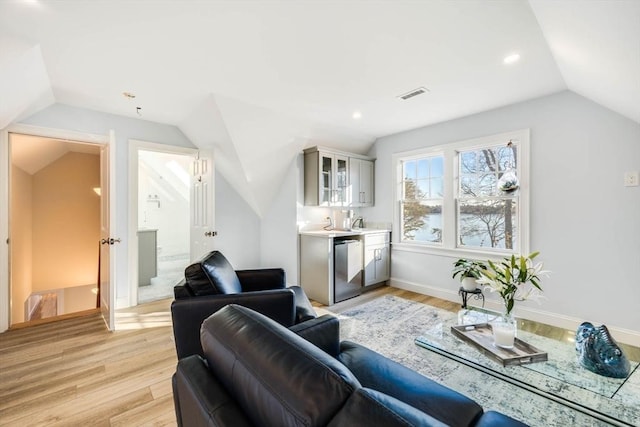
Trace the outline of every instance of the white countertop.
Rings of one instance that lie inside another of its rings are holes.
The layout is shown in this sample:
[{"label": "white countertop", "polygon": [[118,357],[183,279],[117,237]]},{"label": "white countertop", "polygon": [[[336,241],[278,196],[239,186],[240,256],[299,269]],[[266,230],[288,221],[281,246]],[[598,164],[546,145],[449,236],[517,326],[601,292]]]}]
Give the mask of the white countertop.
[{"label": "white countertop", "polygon": [[316,230],[300,231],[299,234],[301,235],[305,235],[330,238],[334,237],[353,236],[358,236],[367,234],[380,233],[387,233],[391,230],[385,229],[361,228],[363,229],[354,229],[350,231],[344,230]]}]

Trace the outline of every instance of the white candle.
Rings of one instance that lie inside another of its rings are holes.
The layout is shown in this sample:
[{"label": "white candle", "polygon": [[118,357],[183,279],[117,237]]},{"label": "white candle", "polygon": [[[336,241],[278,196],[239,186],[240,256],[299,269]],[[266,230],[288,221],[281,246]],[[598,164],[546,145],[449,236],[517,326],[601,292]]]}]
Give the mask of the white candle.
[{"label": "white candle", "polygon": [[492,324],[495,345],[500,347],[507,348],[513,348],[515,335],[515,329],[512,324],[504,323],[497,322]]}]

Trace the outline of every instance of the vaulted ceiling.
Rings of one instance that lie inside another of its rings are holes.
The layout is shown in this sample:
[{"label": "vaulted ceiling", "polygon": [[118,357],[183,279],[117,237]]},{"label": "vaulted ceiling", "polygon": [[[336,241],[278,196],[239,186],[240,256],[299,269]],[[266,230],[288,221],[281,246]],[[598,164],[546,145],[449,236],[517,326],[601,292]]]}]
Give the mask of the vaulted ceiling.
[{"label": "vaulted ceiling", "polygon": [[[215,148],[219,170],[261,216],[269,207],[292,160],[304,147],[319,144],[362,153],[380,136],[448,120],[567,89],[591,99],[640,123],[640,0],[515,0],[493,1],[400,0],[284,1],[141,1],[119,0],[82,2],[33,0],[4,0],[0,4],[0,129],[55,102],[175,125],[200,148]],[[397,96],[421,86],[429,91],[405,101]],[[521,60],[505,65],[503,58],[518,53]],[[123,96],[123,91],[136,95],[133,99]]]}]

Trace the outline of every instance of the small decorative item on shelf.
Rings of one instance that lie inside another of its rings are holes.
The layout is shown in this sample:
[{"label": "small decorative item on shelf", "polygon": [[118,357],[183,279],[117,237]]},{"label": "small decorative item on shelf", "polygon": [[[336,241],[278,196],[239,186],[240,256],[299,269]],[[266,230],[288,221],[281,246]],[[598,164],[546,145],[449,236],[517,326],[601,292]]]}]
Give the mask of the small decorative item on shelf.
[{"label": "small decorative item on shelf", "polygon": [[626,378],[630,372],[630,364],[624,353],[610,334],[605,324],[597,327],[588,322],[584,322],[578,328],[576,332],[575,344],[578,354],[578,358],[582,366],[594,373],[608,377],[617,378]]},{"label": "small decorative item on shelf", "polygon": [[476,289],[476,281],[481,277],[481,273],[486,267],[485,262],[466,259],[458,259],[454,264],[452,279],[459,275],[460,281],[464,290],[467,291],[472,291]]},{"label": "small decorative item on shelf", "polygon": [[542,270],[542,262],[534,265],[533,260],[540,252],[534,252],[527,256],[515,255],[503,258],[500,262],[487,261],[488,268],[481,271],[481,277],[477,280],[478,284],[483,285],[492,292],[498,292],[503,299],[504,307],[504,313],[492,326],[496,345],[507,348],[512,347],[516,332],[516,323],[512,314],[515,302],[539,297],[542,292],[540,277],[549,273]]}]

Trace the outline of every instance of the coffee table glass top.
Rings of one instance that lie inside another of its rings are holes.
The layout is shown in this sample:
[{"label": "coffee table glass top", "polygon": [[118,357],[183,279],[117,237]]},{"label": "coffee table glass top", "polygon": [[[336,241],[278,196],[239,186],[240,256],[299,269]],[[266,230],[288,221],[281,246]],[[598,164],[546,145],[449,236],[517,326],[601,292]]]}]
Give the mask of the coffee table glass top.
[{"label": "coffee table glass top", "polygon": [[631,369],[628,377],[622,379],[605,377],[594,373],[582,367],[578,361],[574,344],[541,336],[534,333],[521,330],[517,332],[518,338],[548,353],[548,360],[524,365],[504,366],[492,360],[469,343],[457,338],[451,331],[451,326],[489,323],[497,317],[498,313],[489,310],[474,308],[460,310],[458,316],[426,331],[416,339],[416,344],[450,358],[456,358],[477,368],[483,368],[541,392],[595,412],[600,413],[615,420],[621,420],[621,425],[640,425],[640,370],[638,361],[630,361]]}]

